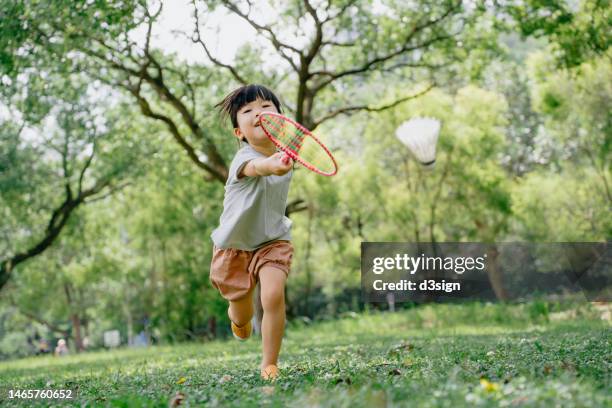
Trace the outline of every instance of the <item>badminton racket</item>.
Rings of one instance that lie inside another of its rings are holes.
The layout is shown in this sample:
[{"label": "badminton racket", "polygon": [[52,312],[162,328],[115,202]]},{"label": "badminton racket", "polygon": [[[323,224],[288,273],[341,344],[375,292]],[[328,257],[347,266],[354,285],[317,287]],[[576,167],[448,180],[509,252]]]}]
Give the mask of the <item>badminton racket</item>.
[{"label": "badminton racket", "polygon": [[285,153],[284,162],[287,163],[289,159],[296,161],[308,169],[321,175],[328,176],[332,176],[336,174],[338,170],[337,164],[333,156],[327,147],[311,132],[303,126],[296,122],[280,114],[272,112],[265,112],[260,115],[260,124],[265,133],[276,146]]}]

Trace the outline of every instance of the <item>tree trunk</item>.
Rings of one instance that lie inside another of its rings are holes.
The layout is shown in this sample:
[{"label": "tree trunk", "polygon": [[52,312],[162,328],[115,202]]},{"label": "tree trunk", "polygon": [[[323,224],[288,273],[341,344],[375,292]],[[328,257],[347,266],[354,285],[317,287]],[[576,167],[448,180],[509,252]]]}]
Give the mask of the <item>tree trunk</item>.
[{"label": "tree trunk", "polygon": [[74,340],[76,351],[79,352],[83,351],[83,345],[81,333],[81,326],[79,317],[78,312],[74,311],[78,309],[74,304],[71,286],[69,282],[64,282],[64,288],[67,300],[68,308],[71,312],[70,317],[72,324],[72,336]]},{"label": "tree trunk", "polygon": [[496,296],[498,300],[505,301],[509,299],[509,295],[505,287],[503,280],[503,272],[498,264],[497,259],[499,255],[499,251],[496,245],[492,244],[487,250],[488,265],[487,272],[489,280]]},{"label": "tree trunk", "polygon": [[81,352],[84,350],[83,343],[83,339],[81,331],[81,324],[79,316],[76,312],[71,315],[72,326],[73,332],[73,336],[77,352]]},{"label": "tree trunk", "polygon": [[133,337],[133,318],[128,304],[124,304],[124,311],[126,319],[127,333],[127,339],[128,345],[133,345],[134,340]]},{"label": "tree trunk", "polygon": [[[509,294],[506,289],[503,280],[503,272],[497,261],[499,255],[499,251],[496,244],[492,243],[487,246],[487,251],[486,251],[488,262],[487,273],[489,281],[498,300],[505,301],[510,298]],[[479,231],[481,236],[489,242],[493,242],[495,237],[495,236],[487,233],[486,225],[482,222],[476,219],[474,221],[476,226]]]},{"label": "tree trunk", "polygon": [[391,312],[395,312],[395,296],[393,292],[389,292],[386,294],[386,298],[390,313]]},{"label": "tree trunk", "polygon": [[216,328],[216,318],[213,316],[208,319],[208,329],[209,335],[211,339],[215,339],[217,335]]}]

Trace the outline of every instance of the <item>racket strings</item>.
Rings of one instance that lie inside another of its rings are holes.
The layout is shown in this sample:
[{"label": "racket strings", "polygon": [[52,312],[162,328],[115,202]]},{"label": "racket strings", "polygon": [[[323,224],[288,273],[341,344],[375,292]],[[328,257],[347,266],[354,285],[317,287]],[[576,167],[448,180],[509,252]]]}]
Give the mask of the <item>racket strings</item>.
[{"label": "racket strings", "polygon": [[316,140],[311,137],[309,133],[292,122],[272,115],[266,115],[261,118],[262,123],[266,129],[280,144],[280,145],[296,155],[304,162],[311,166],[328,173],[334,173],[336,169],[335,164],[327,152]]},{"label": "racket strings", "polygon": [[285,122],[276,118],[269,118],[270,123],[277,139],[285,144],[293,151],[299,155],[305,136],[304,132],[300,128],[293,126],[284,126]]}]

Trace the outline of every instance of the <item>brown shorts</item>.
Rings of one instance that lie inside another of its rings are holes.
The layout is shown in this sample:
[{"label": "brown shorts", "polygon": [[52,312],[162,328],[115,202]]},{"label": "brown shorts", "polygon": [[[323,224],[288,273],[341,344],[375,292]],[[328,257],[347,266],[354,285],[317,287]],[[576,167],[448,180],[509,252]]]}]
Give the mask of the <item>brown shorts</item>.
[{"label": "brown shorts", "polygon": [[258,275],[261,268],[270,264],[288,274],[290,269],[293,252],[293,247],[290,241],[277,240],[253,251],[248,251],[230,248],[226,249],[214,247],[210,272],[210,279],[213,286],[217,288],[225,299],[232,301],[238,300],[247,295],[255,286],[258,280]]}]

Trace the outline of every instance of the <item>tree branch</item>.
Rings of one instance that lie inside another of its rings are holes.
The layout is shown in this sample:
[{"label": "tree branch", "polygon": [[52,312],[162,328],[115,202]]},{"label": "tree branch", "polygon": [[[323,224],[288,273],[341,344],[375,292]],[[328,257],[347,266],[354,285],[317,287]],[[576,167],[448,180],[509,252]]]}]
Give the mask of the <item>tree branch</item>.
[{"label": "tree branch", "polygon": [[80,172],[78,181],[77,194],[81,194],[82,190],[82,183],[86,172],[90,166],[96,151],[96,145],[97,147],[96,141],[95,134],[92,141],[93,146],[91,154],[87,159],[83,167]]},{"label": "tree branch", "polygon": [[98,193],[110,184],[110,180],[101,179],[89,189],[81,191],[75,198],[71,194],[67,194],[63,202],[53,212],[49,222],[45,231],[45,235],[35,244],[24,252],[17,253],[13,256],[0,261],[0,289],[6,284],[14,268],[19,264],[38,255],[48,248],[56,239],[66,224],[73,211],[80,205],[84,203],[86,199]]},{"label": "tree branch", "polygon": [[208,163],[201,160],[193,147],[185,139],[181,134],[177,126],[172,119],[167,116],[163,115],[152,110],[148,101],[140,94],[138,89],[126,86],[126,89],[134,95],[138,102],[142,113],[146,116],[160,121],[165,124],[177,143],[184,149],[191,160],[199,167],[205,170],[218,180],[224,183],[228,175],[219,172]]},{"label": "tree branch", "polygon": [[201,45],[205,52],[208,58],[216,65],[226,69],[230,71],[230,72],[237,81],[242,84],[246,84],[249,82],[240,75],[234,67],[228,64],[225,64],[211,55],[208,48],[203,40],[202,40],[199,27],[199,18],[197,6],[195,0],[191,0],[194,7],[195,25],[194,34],[191,39],[193,43],[197,43]]},{"label": "tree branch", "polygon": [[[82,50],[108,64],[113,68],[133,78],[138,79],[138,84],[135,89],[129,85],[119,84],[137,97],[143,113],[151,111],[152,115],[145,115],[165,122],[180,145],[187,151],[190,158],[197,166],[209,172],[212,177],[224,183],[227,177],[227,168],[224,160],[217,150],[213,142],[205,135],[197,122],[183,102],[172,93],[163,80],[161,64],[148,52],[146,62],[137,70],[128,67],[118,62],[109,59],[92,50]],[[161,98],[169,103],[179,114],[194,136],[202,140],[209,163],[205,163],[200,160],[194,149],[178,132],[174,133],[173,129],[178,129],[175,123],[167,116],[153,113],[150,108],[143,110],[142,102],[148,102],[139,94],[142,82],[149,84]],[[156,68],[158,73],[156,77],[151,76],[147,69],[149,64],[153,64]]]},{"label": "tree branch", "polygon": [[283,59],[289,62],[289,63],[296,72],[299,72],[299,69],[291,57],[286,54],[284,50],[287,49],[299,55],[297,56],[303,57],[301,50],[280,41],[269,26],[261,25],[257,23],[249,17],[249,15],[242,12],[238,7],[228,0],[222,0],[222,3],[230,10],[245,20],[254,28],[259,32],[268,34],[268,39],[279,53]]},{"label": "tree branch", "polygon": [[[184,97],[188,97],[191,104],[190,115],[196,118],[196,97],[194,85],[197,85],[197,83],[193,85],[189,78],[189,66],[186,67],[186,72],[182,72],[178,69],[168,67],[164,68],[169,72],[173,73],[179,76],[183,84],[188,90],[183,95],[179,95],[177,99],[181,99]],[[206,79],[210,79],[210,74],[209,74]],[[189,95],[186,94],[189,93]]]},{"label": "tree branch", "polygon": [[318,126],[325,121],[337,116],[341,114],[347,114],[351,112],[359,111],[378,112],[394,107],[403,102],[420,97],[430,91],[436,84],[432,84],[424,90],[416,94],[401,98],[398,99],[388,104],[382,106],[376,107],[372,107],[365,105],[360,105],[350,106],[338,109],[328,113],[320,119],[314,122],[312,129],[314,129]]},{"label": "tree branch", "polygon": [[115,186],[114,187],[109,185],[108,191],[107,192],[96,197],[92,199],[84,200],[84,203],[87,204],[95,202],[100,201],[110,196],[119,191],[120,191],[129,186],[133,184],[129,182],[125,182],[125,183]]},{"label": "tree branch", "polygon": [[58,326],[38,316],[33,313],[26,311],[22,309],[15,303],[13,299],[11,299],[10,304],[17,309],[18,312],[24,316],[45,326],[53,332],[58,333],[67,338],[71,337],[70,336],[70,331],[62,329]]},{"label": "tree branch", "polygon": [[303,199],[299,198],[294,200],[293,200],[287,204],[285,212],[285,215],[288,217],[293,213],[304,211],[308,209],[309,208],[308,206]]},{"label": "tree branch", "polygon": [[[327,18],[323,20],[323,24],[327,23],[327,22],[335,19],[344,14],[349,7],[353,5],[358,1],[356,0],[352,0],[346,2],[335,15],[333,15],[329,14]],[[327,7],[326,8],[327,11],[331,5],[331,0],[330,0]]]},{"label": "tree branch", "polygon": [[308,67],[319,51],[322,43],[323,36],[322,25],[315,10],[308,0],[304,0],[304,4],[307,11],[311,16],[315,23],[315,37],[312,42],[307,53],[303,59],[302,69],[307,73]]},{"label": "tree branch", "polygon": [[375,57],[365,62],[359,67],[337,72],[321,71],[310,73],[310,77],[317,75],[329,77],[328,79],[321,82],[317,85],[313,87],[312,92],[314,96],[321,90],[334,81],[345,76],[354,75],[368,71],[380,64],[390,60],[404,53],[427,47],[437,42],[451,38],[452,36],[445,35],[437,36],[420,44],[411,46],[410,43],[416,34],[438,23],[448,17],[454,11],[460,7],[461,1],[446,10],[442,15],[435,19],[429,20],[423,24],[414,26],[407,35],[404,41],[404,45],[398,49],[384,55]]},{"label": "tree branch", "polygon": [[323,46],[328,45],[342,47],[351,47],[356,45],[358,43],[354,42],[347,42],[343,43],[334,41],[324,41],[320,44]]},{"label": "tree branch", "polygon": [[448,36],[438,36],[440,37],[435,37],[423,43],[412,46],[405,45],[399,49],[385,55],[374,58],[366,62],[359,67],[338,72],[320,71],[314,72],[310,74],[311,77],[315,75],[328,76],[328,79],[321,82],[312,89],[313,94],[317,93],[332,82],[340,78],[351,75],[359,74],[368,71],[376,66],[404,53],[418,49],[427,47],[436,42],[452,38]]}]

